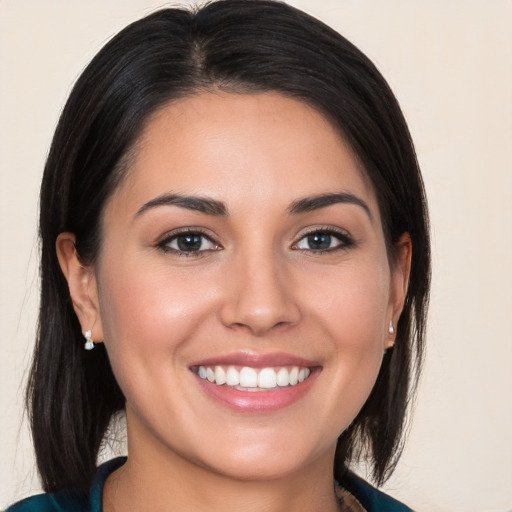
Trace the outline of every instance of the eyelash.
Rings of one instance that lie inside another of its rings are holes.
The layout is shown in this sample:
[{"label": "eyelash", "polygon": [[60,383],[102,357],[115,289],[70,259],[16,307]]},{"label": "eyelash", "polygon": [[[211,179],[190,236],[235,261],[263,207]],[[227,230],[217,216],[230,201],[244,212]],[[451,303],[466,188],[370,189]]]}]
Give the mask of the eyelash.
[{"label": "eyelash", "polygon": [[[315,228],[301,235],[300,239],[295,243],[293,244],[292,248],[307,253],[319,254],[335,252],[348,249],[355,245],[355,242],[349,234],[343,231],[327,227],[325,228]],[[298,244],[303,240],[313,235],[325,235],[336,238],[339,242],[335,247],[330,247],[323,249],[307,249],[298,247]]]},{"label": "eyelash", "polygon": [[[156,247],[166,253],[171,253],[178,256],[191,257],[198,257],[203,256],[205,252],[210,252],[218,250],[222,247],[215,242],[213,239],[200,229],[188,228],[183,228],[182,230],[176,231],[166,236],[160,241],[157,243]],[[201,246],[205,240],[213,244],[214,248],[208,249],[191,250],[187,251],[176,248],[170,247],[171,242],[177,241],[181,237],[187,237],[185,236],[192,237],[196,236],[202,238]]]},{"label": "eyelash", "polygon": [[[201,257],[205,253],[220,250],[222,247],[218,244],[208,235],[200,229],[184,228],[182,230],[176,231],[166,236],[156,244],[157,248],[166,253],[171,253],[178,256],[193,257]],[[298,241],[292,245],[292,249],[307,253],[320,254],[348,249],[355,244],[354,240],[345,232],[330,228],[315,228],[301,235]],[[309,249],[299,247],[300,242],[313,235],[325,235],[336,238],[339,242],[336,246],[323,249]],[[177,242],[180,237],[198,237],[202,239],[200,243],[202,247],[205,240],[212,244],[214,248],[191,250],[187,251],[176,248],[170,246],[173,242]]]}]

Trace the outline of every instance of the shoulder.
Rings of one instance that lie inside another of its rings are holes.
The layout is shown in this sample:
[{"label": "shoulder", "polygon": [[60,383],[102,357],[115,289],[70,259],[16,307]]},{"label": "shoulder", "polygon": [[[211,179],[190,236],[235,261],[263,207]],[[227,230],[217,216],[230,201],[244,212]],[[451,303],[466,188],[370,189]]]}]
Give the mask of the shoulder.
[{"label": "shoulder", "polygon": [[410,508],[381,491],[377,489],[355,474],[349,471],[345,475],[340,483],[348,491],[358,500],[367,512],[414,512]]},{"label": "shoulder", "polygon": [[87,494],[78,493],[56,492],[58,493],[42,494],[30,497],[16,503],[8,508],[5,512],[89,512],[89,498]]},{"label": "shoulder", "polygon": [[5,510],[4,512],[101,512],[101,497],[105,481],[109,475],[126,461],[125,456],[110,460],[99,467],[91,487],[89,491],[83,492],[63,490],[54,493],[42,494],[30,497],[16,503]]}]

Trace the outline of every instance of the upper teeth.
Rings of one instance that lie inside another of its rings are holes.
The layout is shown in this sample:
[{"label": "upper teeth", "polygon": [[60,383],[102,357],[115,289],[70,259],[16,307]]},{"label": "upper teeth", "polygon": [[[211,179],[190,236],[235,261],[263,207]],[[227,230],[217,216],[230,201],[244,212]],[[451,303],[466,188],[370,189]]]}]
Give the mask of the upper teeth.
[{"label": "upper teeth", "polygon": [[243,367],[239,370],[232,366],[225,368],[221,366],[198,366],[197,373],[200,378],[205,379],[217,385],[238,386],[242,388],[255,388],[268,389],[287,386],[293,386],[303,381],[308,378],[311,372],[310,368],[290,367],[280,367],[276,368],[270,367],[259,369],[248,367]]}]

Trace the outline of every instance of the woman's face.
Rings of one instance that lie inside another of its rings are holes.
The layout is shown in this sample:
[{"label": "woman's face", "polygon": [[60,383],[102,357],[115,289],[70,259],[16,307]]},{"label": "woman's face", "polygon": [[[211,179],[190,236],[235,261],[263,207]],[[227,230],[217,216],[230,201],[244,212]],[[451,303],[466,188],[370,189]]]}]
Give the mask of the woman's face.
[{"label": "woman's face", "polygon": [[331,467],[337,437],[350,424],[366,400],[379,372],[384,349],[393,342],[388,330],[390,319],[397,320],[403,300],[407,268],[399,263],[390,270],[375,193],[347,146],[325,118],[306,104],[271,93],[250,95],[202,93],[167,105],[151,119],[141,137],[128,175],[105,208],[103,243],[89,293],[95,308],[93,337],[104,339],[116,378],[126,397],[130,457],[170,457],[184,466],[191,465],[238,478],[273,478],[320,464]]}]

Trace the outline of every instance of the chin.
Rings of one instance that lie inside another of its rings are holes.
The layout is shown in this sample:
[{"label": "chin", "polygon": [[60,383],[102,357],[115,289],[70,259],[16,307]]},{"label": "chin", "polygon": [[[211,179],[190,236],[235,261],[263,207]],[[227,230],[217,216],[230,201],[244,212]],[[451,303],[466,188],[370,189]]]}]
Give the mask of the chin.
[{"label": "chin", "polygon": [[239,442],[227,437],[228,442],[221,445],[216,444],[216,449],[208,454],[208,460],[203,453],[202,461],[205,467],[217,473],[234,479],[247,481],[268,480],[276,480],[299,473],[319,460],[333,457],[336,443],[323,446],[317,445],[308,447],[304,440],[306,436],[300,435],[290,436],[288,432],[280,432],[272,437],[254,439],[249,435],[243,439],[238,438]]},{"label": "chin", "polygon": [[[259,453],[256,457],[249,457],[234,454],[232,457],[225,457],[222,463],[205,469],[235,480],[248,481],[261,481],[278,480],[299,472],[307,465],[303,459],[293,458],[289,458],[281,454],[263,454]],[[288,455],[298,455],[292,452]]]}]

